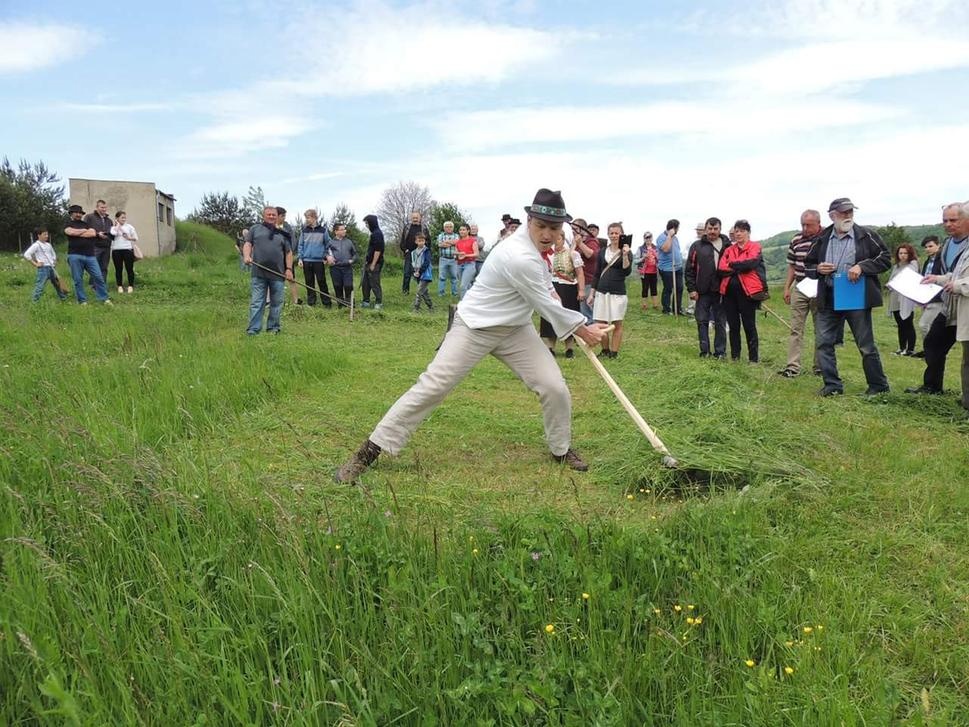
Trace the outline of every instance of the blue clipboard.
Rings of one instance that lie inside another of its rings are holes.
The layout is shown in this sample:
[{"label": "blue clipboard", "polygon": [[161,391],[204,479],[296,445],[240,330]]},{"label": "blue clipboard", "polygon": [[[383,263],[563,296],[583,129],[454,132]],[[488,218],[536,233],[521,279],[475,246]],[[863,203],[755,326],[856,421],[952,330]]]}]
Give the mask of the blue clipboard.
[{"label": "blue clipboard", "polygon": [[849,281],[847,274],[839,273],[833,275],[834,311],[861,310],[865,308],[865,295],[866,289],[865,278],[864,274],[855,282]]}]

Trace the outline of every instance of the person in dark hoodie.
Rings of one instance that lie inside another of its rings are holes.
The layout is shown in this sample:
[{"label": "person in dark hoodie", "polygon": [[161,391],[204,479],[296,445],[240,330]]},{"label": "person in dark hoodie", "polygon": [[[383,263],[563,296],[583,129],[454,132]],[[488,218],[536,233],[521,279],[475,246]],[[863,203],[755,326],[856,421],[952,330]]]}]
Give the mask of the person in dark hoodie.
[{"label": "person in dark hoodie", "polygon": [[720,292],[721,278],[717,271],[721,254],[731,245],[730,239],[721,233],[722,224],[720,219],[711,216],[705,223],[702,236],[692,244],[688,252],[685,268],[685,278],[690,300],[695,302],[694,311],[698,332],[700,358],[707,358],[710,354],[709,325],[712,321],[714,325],[714,338],[713,355],[718,359],[724,359],[726,354],[726,315],[722,305]]},{"label": "person in dark hoodie", "polygon": [[383,308],[382,301],[381,273],[384,262],[385,242],[383,233],[379,226],[378,218],[371,214],[362,218],[371,233],[362,272],[362,288],[363,298],[362,307],[366,308],[370,307],[370,296],[372,291],[374,295],[374,309],[379,310]]},{"label": "person in dark hoodie", "polygon": [[415,239],[418,234],[422,234],[426,240],[430,240],[430,233],[426,225],[422,224],[421,212],[415,211],[410,214],[410,223],[403,228],[399,244],[400,249],[403,254],[403,270],[402,293],[409,294],[410,286],[414,271],[412,267],[412,258],[411,254],[417,247]]}]

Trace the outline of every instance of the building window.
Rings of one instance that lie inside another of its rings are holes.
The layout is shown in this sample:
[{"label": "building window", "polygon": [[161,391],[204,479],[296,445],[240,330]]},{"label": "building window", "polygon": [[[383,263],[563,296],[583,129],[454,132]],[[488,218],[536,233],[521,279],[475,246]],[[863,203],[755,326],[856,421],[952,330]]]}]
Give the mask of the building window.
[{"label": "building window", "polygon": [[157,218],[158,222],[164,222],[164,205],[160,201],[157,205]]},{"label": "building window", "polygon": [[173,226],[173,211],[171,207],[166,207],[166,217],[168,226]]}]

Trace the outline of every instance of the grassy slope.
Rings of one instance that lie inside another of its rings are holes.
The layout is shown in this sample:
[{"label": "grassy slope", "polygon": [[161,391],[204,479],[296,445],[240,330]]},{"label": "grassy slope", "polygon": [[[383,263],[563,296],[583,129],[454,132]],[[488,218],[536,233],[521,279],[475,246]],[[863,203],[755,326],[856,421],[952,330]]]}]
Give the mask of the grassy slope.
[{"label": "grassy slope", "polygon": [[[635,403],[684,462],[739,473],[745,493],[726,487],[710,495],[679,492],[586,361],[560,361],[575,395],[575,440],[594,468],[575,476],[549,463],[543,451],[538,405],[498,363],[484,361],[425,424],[400,458],[382,460],[359,488],[335,487],[328,475],[426,365],[443,329],[444,311],[413,317],[389,274],[387,311],[350,322],[340,313],[286,308],[282,337],[243,338],[247,288],[225,239],[168,260],[139,263],[142,285],[112,309],[56,305],[50,294],[37,306],[28,306],[30,269],[13,258],[0,261],[3,433],[0,438],[0,721],[185,723],[197,719],[212,722],[408,723],[805,724],[965,724],[969,672],[966,425],[953,396],[921,402],[896,393],[877,399],[817,400],[817,379],[780,380],[770,374],[783,362],[785,330],[771,319],[760,319],[764,364],[713,365],[697,360],[692,323],[631,315],[627,348],[610,369]],[[885,357],[895,391],[919,379],[919,361]],[[839,353],[850,395],[864,386],[851,340]],[[894,348],[894,328],[879,314],[877,331],[883,352]],[[687,613],[702,614],[702,625],[686,625]]]}]

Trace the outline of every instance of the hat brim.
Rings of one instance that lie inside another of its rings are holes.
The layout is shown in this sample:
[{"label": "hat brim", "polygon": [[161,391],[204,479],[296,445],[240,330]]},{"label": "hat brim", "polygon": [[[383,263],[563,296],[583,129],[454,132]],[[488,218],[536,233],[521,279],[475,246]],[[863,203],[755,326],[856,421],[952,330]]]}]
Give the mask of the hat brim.
[{"label": "hat brim", "polygon": [[859,209],[856,205],[843,205],[841,206],[835,207],[828,209],[829,213],[837,211],[838,212],[844,212],[853,211]]},{"label": "hat brim", "polygon": [[573,217],[567,214],[560,216],[550,215],[535,211],[534,213],[531,206],[525,206],[524,211],[531,217],[555,223],[568,223],[572,221]]}]

